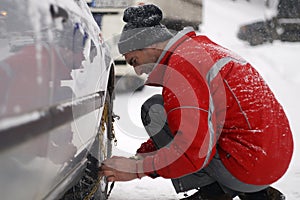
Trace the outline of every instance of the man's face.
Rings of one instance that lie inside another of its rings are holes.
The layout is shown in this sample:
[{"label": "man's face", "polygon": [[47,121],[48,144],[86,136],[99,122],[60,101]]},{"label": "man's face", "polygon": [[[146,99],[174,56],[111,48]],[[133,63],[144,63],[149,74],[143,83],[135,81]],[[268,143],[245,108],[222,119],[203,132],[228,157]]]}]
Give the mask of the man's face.
[{"label": "man's face", "polygon": [[133,66],[135,71],[137,75],[142,75],[143,73],[148,74],[152,71],[158,59],[159,55],[157,56],[155,49],[151,48],[144,48],[146,49],[132,51],[125,54],[124,54],[126,62],[130,65]]}]

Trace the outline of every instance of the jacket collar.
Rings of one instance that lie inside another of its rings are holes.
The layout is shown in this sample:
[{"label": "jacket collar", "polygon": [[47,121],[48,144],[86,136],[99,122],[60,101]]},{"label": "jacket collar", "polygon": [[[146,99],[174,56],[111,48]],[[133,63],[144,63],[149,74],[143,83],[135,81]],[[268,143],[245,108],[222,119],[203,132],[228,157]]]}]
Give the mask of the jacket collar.
[{"label": "jacket collar", "polygon": [[168,61],[170,57],[173,53],[176,48],[183,42],[193,36],[197,36],[193,28],[191,27],[186,27],[181,31],[176,34],[167,44],[163,50],[162,53],[159,58],[153,69],[153,71],[149,74],[148,78],[145,83],[145,85],[156,86],[163,86],[163,79],[165,71],[167,67]]}]

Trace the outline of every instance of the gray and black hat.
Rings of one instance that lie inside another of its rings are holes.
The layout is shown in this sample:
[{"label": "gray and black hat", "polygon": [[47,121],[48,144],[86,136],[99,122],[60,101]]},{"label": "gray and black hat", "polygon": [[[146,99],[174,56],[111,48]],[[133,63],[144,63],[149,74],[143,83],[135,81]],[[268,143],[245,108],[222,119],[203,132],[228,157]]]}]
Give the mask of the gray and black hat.
[{"label": "gray and black hat", "polygon": [[173,37],[173,34],[163,25],[160,22],[163,16],[162,11],[156,6],[152,4],[148,4],[144,5],[137,6],[129,7],[124,11],[123,20],[126,24],[123,28],[118,44],[119,52],[122,54],[132,51],[142,49],[146,47],[156,43],[165,41]]}]

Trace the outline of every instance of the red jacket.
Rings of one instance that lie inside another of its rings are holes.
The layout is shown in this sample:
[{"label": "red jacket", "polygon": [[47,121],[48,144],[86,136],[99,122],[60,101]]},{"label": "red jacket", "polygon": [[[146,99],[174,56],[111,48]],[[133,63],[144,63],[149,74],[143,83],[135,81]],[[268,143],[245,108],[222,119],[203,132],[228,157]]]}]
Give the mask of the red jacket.
[{"label": "red jacket", "polygon": [[154,172],[165,178],[174,178],[195,172],[208,165],[217,150],[224,165],[236,178],[246,183],[258,185],[271,184],[283,176],[289,165],[293,150],[293,140],[288,120],[281,106],[270,89],[256,70],[248,63],[228,50],[214,43],[204,36],[197,36],[193,30],[185,29],[181,34],[177,34],[169,43],[149,77],[146,84],[154,86],[163,86],[164,105],[167,115],[168,124],[175,137],[169,146],[160,149],[153,155],[145,157],[143,165],[145,171],[148,175]]}]

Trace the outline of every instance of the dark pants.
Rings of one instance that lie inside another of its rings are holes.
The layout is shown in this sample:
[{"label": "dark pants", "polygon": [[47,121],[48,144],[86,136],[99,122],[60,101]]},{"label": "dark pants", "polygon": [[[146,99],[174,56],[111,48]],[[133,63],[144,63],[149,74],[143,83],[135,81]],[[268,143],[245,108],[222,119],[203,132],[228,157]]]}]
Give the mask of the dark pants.
[{"label": "dark pants", "polygon": [[[219,157],[218,153],[217,153],[207,167],[204,168],[195,173],[190,174],[177,178],[171,179],[175,189],[177,193],[186,191],[206,186],[215,182],[218,182],[219,184],[225,192],[234,195],[239,192],[254,192],[259,191],[269,186],[267,185],[263,186],[259,186],[247,184],[240,181],[233,176],[224,166]],[[142,105],[141,114],[142,121],[145,128],[150,137],[153,141],[157,149],[167,146],[171,143],[173,139],[173,135],[170,130],[168,124],[166,120],[166,114],[163,105],[164,105],[162,95],[155,95],[150,98]]]}]

